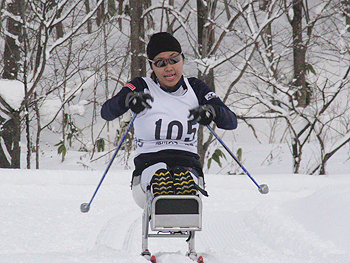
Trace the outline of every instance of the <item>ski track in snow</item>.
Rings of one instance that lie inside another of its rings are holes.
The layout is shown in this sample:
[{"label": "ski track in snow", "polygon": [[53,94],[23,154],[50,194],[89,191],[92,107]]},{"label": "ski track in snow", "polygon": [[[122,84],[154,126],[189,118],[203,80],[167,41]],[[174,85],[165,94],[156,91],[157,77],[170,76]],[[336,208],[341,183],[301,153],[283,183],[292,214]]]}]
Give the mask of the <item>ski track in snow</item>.
[{"label": "ski track in snow", "polygon": [[[262,196],[245,176],[206,175],[209,198],[203,198],[203,230],[196,233],[196,247],[198,254],[203,256],[206,263],[229,263],[233,262],[254,263],[258,262],[267,263],[350,263],[350,227],[348,223],[350,215],[350,184],[349,175],[316,177],[297,175],[272,175],[258,176],[259,181],[266,182],[270,188],[270,193]],[[0,169],[0,193],[1,219],[0,236],[0,263],[68,263],[72,262],[107,263],[143,263],[148,262],[140,256],[141,248],[141,225],[142,211],[132,200],[130,188],[130,171],[118,171],[118,177],[111,175],[103,184],[88,213],[80,213],[79,205],[91,196],[100,178],[100,173],[81,171],[43,171],[10,171]],[[159,263],[189,263],[193,261],[186,257],[187,245],[184,238],[149,238],[149,247],[151,252],[156,255]]]}]

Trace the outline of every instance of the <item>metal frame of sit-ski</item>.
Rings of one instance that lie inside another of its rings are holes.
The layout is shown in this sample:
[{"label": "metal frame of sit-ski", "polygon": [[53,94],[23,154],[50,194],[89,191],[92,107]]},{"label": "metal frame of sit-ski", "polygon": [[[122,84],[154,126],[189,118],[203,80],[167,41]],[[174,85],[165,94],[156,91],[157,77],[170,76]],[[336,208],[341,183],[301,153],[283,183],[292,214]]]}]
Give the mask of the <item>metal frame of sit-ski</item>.
[{"label": "metal frame of sit-ski", "polygon": [[[194,260],[198,260],[195,248],[195,231],[202,231],[202,201],[200,197],[196,195],[161,195],[153,198],[153,195],[149,189],[147,192],[147,199],[142,218],[142,256],[151,256],[148,247],[148,238],[187,238],[188,248],[187,256]],[[150,233],[150,226],[152,231],[156,231],[156,233]]]}]

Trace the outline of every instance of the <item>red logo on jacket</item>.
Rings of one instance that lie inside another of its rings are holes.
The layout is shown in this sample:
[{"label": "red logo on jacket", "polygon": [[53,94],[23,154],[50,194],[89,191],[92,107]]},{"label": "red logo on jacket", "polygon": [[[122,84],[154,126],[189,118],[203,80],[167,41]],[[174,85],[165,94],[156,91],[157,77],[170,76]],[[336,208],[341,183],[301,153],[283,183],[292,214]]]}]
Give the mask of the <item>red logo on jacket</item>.
[{"label": "red logo on jacket", "polygon": [[133,85],[134,84],[128,83],[124,86],[127,87],[133,91],[137,88]]}]

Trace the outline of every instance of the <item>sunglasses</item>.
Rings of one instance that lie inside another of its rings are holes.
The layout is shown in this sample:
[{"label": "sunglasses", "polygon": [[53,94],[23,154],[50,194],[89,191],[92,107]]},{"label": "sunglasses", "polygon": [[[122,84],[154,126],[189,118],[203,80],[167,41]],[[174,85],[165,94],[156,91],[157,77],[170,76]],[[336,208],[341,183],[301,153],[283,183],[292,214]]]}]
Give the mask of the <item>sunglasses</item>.
[{"label": "sunglasses", "polygon": [[149,61],[153,63],[155,67],[162,68],[160,67],[164,67],[169,64],[172,65],[178,63],[181,59],[182,53],[179,54],[173,57],[166,59],[152,60],[149,59]]}]

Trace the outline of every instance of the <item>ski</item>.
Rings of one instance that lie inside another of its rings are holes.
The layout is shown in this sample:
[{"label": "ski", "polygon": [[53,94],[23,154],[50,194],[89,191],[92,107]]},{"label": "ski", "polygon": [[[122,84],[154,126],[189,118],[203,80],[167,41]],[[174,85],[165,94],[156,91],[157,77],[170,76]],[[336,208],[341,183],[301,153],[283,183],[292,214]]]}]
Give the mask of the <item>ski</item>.
[{"label": "ski", "polygon": [[147,248],[145,251],[140,254],[147,260],[152,263],[157,263],[156,257],[150,253],[150,252]]},{"label": "ski", "polygon": [[[144,252],[143,251],[142,256],[150,262],[153,263],[157,263],[157,257],[156,259],[155,255],[151,255],[151,254],[148,250]],[[198,257],[193,255],[190,257],[188,257],[197,263],[204,263],[204,258],[201,256]]]},{"label": "ski", "polygon": [[187,253],[187,256],[192,260],[198,263],[204,263],[204,260],[202,256],[199,256],[198,258],[197,252],[196,254],[195,250],[191,250],[191,251]]},{"label": "ski", "polygon": [[155,255],[151,256],[150,262],[153,263],[157,263],[156,257],[154,256]]},{"label": "ski", "polygon": [[153,255],[144,255],[143,257],[148,261],[152,263],[157,263],[157,260],[155,256]]},{"label": "ski", "polygon": [[204,263],[204,258],[201,256],[197,257],[199,258],[195,257],[197,258],[191,258],[192,260],[198,263]]},{"label": "ski", "polygon": [[204,263],[204,260],[202,256],[199,256],[198,259],[197,263]]}]

